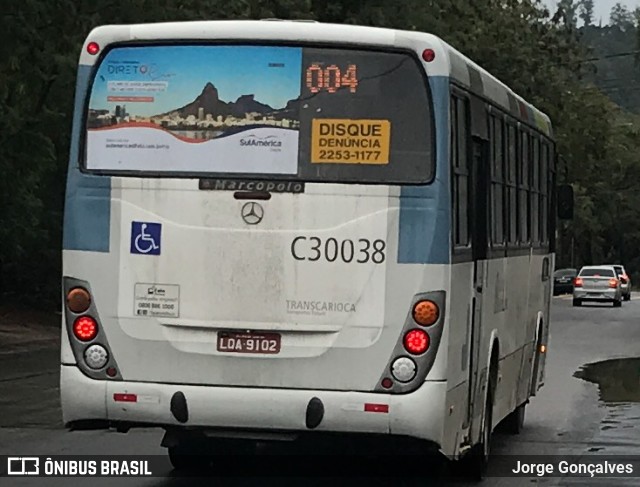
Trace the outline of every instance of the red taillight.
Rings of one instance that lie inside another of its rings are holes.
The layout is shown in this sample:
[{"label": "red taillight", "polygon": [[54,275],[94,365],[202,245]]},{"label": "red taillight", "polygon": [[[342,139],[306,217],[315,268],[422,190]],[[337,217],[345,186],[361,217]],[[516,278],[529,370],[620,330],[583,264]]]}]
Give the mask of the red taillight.
[{"label": "red taillight", "polygon": [[393,381],[389,378],[384,378],[381,383],[382,387],[386,388],[387,389],[391,388],[393,385]]},{"label": "red taillight", "polygon": [[389,405],[387,404],[383,404],[365,403],[364,407],[364,411],[367,412],[389,413]]},{"label": "red taillight", "polygon": [[77,319],[74,323],[73,328],[74,334],[76,338],[82,341],[89,341],[93,339],[97,336],[98,330],[98,326],[96,321],[92,318],[88,316],[84,316]]},{"label": "red taillight", "polygon": [[435,51],[432,49],[425,49],[422,54],[422,57],[425,62],[432,62],[435,58]]},{"label": "red taillight", "polygon": [[618,286],[618,280],[614,278],[613,278],[609,280],[609,287],[612,288],[617,288]]},{"label": "red taillight", "polygon": [[579,277],[574,280],[574,286],[577,287],[582,287],[583,285],[583,280]]},{"label": "red taillight", "polygon": [[422,354],[428,349],[430,341],[429,336],[425,331],[419,329],[415,329],[410,331],[405,335],[404,340],[404,345],[406,350],[410,353],[416,355]]},{"label": "red taillight", "polygon": [[89,42],[87,46],[87,52],[91,55],[95,55],[99,52],[100,48],[99,44],[95,42]]},{"label": "red taillight", "polygon": [[135,394],[119,393],[114,393],[113,397],[115,402],[137,402],[137,395]]}]

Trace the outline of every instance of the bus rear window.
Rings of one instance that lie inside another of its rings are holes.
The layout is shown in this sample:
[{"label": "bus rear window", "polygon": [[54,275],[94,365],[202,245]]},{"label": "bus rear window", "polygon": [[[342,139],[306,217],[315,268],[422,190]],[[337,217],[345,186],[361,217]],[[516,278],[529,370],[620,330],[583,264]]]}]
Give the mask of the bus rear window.
[{"label": "bus rear window", "polygon": [[434,158],[430,98],[424,73],[413,55],[397,52],[309,47],[226,45],[158,45],[154,46],[120,46],[108,50],[95,72],[90,92],[86,122],[84,165],[86,170],[104,173],[166,176],[253,177],[310,181],[376,183],[426,183],[432,179]]}]

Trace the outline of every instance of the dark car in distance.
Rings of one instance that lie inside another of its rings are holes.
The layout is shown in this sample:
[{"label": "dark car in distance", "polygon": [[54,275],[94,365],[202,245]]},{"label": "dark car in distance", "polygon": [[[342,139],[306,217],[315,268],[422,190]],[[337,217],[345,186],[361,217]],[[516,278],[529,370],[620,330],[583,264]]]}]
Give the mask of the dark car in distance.
[{"label": "dark car in distance", "polygon": [[553,281],[553,295],[556,296],[562,294],[569,294],[573,293],[574,287],[574,280],[577,275],[577,269],[566,268],[568,269],[559,269],[554,272]]}]

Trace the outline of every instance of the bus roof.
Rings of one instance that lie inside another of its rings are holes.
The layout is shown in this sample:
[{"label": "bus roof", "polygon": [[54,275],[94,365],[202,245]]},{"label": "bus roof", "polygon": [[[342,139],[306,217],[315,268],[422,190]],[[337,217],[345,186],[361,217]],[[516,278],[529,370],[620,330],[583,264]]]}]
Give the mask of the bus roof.
[{"label": "bus roof", "polygon": [[536,127],[548,136],[552,137],[552,125],[549,116],[528,102],[504,83],[444,41],[439,39],[449,55],[450,73],[451,78],[468,89],[472,92],[489,100],[500,106],[517,119],[527,122]]},{"label": "bus roof", "polygon": [[262,20],[238,20],[192,21],[100,26],[93,29],[85,41],[80,57],[80,64],[93,65],[97,59],[86,51],[89,42],[97,42],[101,48],[115,42],[177,40],[202,40],[215,39],[231,41],[260,41],[269,40],[287,42],[316,42],[400,48],[412,48],[418,53],[429,47],[437,53],[434,61],[425,65],[428,76],[447,76],[457,84],[499,106],[517,119],[537,128],[548,136],[552,136],[552,129],[549,117],[518,95],[504,83],[437,36],[422,32],[343,24],[331,24],[308,20],[291,20],[266,19]]}]

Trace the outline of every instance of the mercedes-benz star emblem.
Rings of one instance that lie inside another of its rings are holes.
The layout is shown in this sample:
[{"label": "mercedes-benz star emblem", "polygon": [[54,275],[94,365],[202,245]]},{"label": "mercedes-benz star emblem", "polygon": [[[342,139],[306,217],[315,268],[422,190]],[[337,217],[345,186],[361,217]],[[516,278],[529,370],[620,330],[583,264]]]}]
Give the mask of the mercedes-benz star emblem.
[{"label": "mercedes-benz star emblem", "polygon": [[264,214],[264,210],[260,204],[253,202],[249,202],[242,206],[241,215],[246,224],[253,225],[260,223],[262,221]]}]

